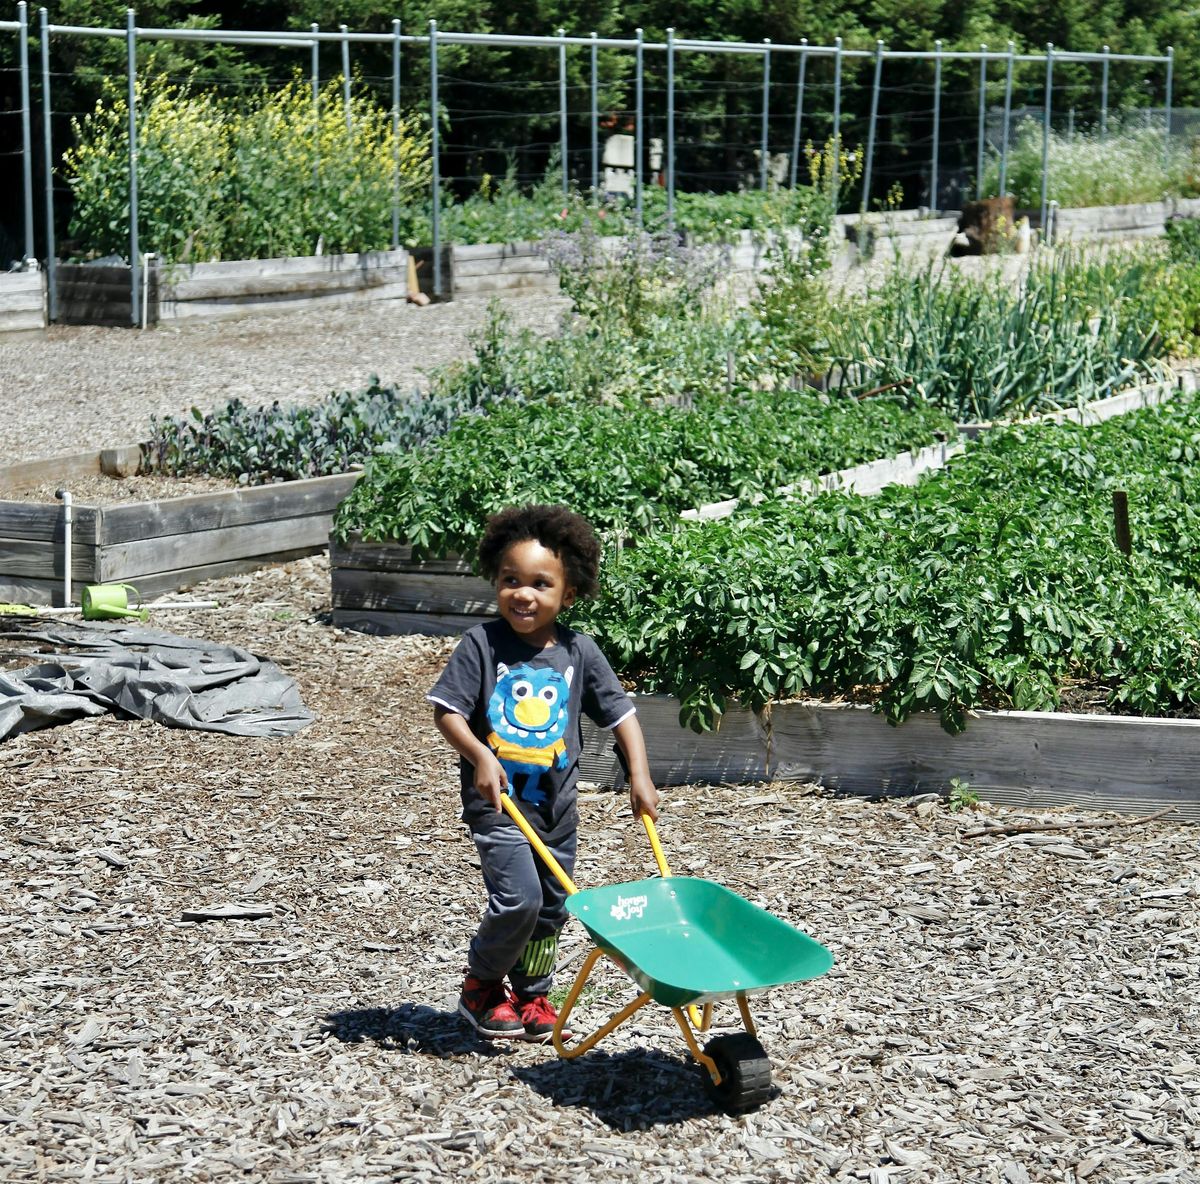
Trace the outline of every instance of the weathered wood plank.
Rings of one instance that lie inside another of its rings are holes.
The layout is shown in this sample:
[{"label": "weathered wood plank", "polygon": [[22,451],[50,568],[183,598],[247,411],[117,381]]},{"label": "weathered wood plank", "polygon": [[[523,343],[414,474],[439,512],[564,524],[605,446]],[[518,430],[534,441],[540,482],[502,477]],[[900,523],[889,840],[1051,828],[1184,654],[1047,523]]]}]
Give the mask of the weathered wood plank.
[{"label": "weathered wood plank", "polygon": [[391,542],[365,542],[356,536],[344,544],[330,538],[330,567],[393,572],[439,572],[448,574],[473,575],[470,563],[455,555],[423,560],[413,560],[411,545]]},{"label": "weathered wood plank", "polygon": [[443,636],[460,634],[482,619],[476,616],[445,614],[409,614],[389,612],[377,612],[361,609],[334,609],[332,616],[335,627],[381,636],[416,634]]},{"label": "weathered wood plank", "polygon": [[[947,734],[933,714],[919,714],[897,728],[866,707],[791,703],[774,705],[768,721],[740,707],[725,713],[719,732],[697,735],[678,725],[679,702],[666,696],[644,696],[636,700],[655,779],[662,784],[763,779],[819,782],[840,791],[871,796],[948,790],[954,778],[967,782],[982,798],[1004,804],[1044,807],[1063,805],[1140,813],[1174,805],[1181,817],[1200,822],[1200,721],[1030,712],[981,712],[958,737]],[[585,751],[590,754],[589,779],[611,784],[616,778],[615,762],[606,754],[606,742],[585,723]]]},{"label": "weathered wood plank", "polygon": [[558,278],[551,273],[523,273],[515,275],[482,276],[466,277],[456,282],[454,295],[458,297],[478,298],[500,292],[513,291],[556,291],[558,287]]},{"label": "weathered wood plank", "polygon": [[385,268],[332,270],[318,267],[281,274],[215,276],[191,279],[175,284],[163,297],[178,302],[248,300],[257,297],[286,297],[294,295],[316,295],[376,288],[386,284],[406,283],[406,265]]},{"label": "weathered wood plank", "polygon": [[[64,510],[61,502],[27,502],[0,500],[0,538],[8,540],[29,540],[40,544],[61,543],[65,536]],[[72,544],[95,544],[97,537],[97,511],[91,507],[75,506],[73,510]]]},{"label": "weathered wood plank", "polygon": [[[633,701],[646,742],[652,776],[659,785],[757,781],[766,779],[768,772],[767,750],[759,720],[751,711],[739,710],[727,711],[718,730],[698,734],[682,727],[679,722],[680,702],[665,696],[634,696]],[[612,746],[611,735],[585,720],[581,761],[581,777],[605,785],[619,784],[622,776]]]},{"label": "weathered wood plank", "polygon": [[320,515],[328,518],[352,489],[361,473],[354,472],[267,485],[108,507],[103,511],[100,542],[105,546],[177,535],[206,532],[235,526]]},{"label": "weathered wood plank", "polygon": [[[0,578],[15,577],[49,579],[60,578],[64,575],[65,549],[60,541],[56,543],[34,540],[0,538]],[[94,577],[95,571],[96,549],[93,545],[73,540],[71,549],[72,561],[72,575],[89,583]]]},{"label": "weathered wood plank", "polygon": [[28,309],[0,313],[0,334],[7,336],[11,334],[30,334],[43,332],[46,326],[46,319],[44,311],[37,309]]},{"label": "weathered wood plank", "polygon": [[171,570],[139,575],[132,579],[116,581],[132,583],[142,597],[148,599],[165,593],[190,589],[202,582],[261,569],[276,564],[282,564],[314,553],[321,548],[304,546],[294,549],[276,551],[269,555],[254,555],[212,563],[186,566]]},{"label": "weathered wood plank", "polygon": [[100,546],[98,550],[98,579],[104,582],[136,581],[142,576],[256,557],[263,565],[280,552],[312,553],[324,549],[331,524],[328,514],[268,521]]},{"label": "weathered wood plank", "polygon": [[100,453],[91,451],[16,462],[0,467],[0,489],[22,489],[60,479],[68,482],[71,478],[95,476],[101,472]]},{"label": "weathered wood plank", "polygon": [[514,255],[507,257],[498,257],[490,259],[464,260],[455,260],[455,281],[458,285],[464,278],[494,275],[543,274],[550,272],[550,262],[542,255]]},{"label": "weathered wood plank", "polygon": [[407,294],[407,282],[386,285],[374,288],[309,296],[234,298],[224,301],[163,301],[159,307],[161,321],[200,319],[234,319],[247,316],[271,315],[316,308],[345,307],[360,303],[404,298]]},{"label": "weathered wood plank", "polygon": [[0,295],[12,292],[40,292],[44,289],[45,279],[45,273],[40,271],[18,271],[12,272],[0,272]]},{"label": "weathered wood plank", "polygon": [[[0,572],[0,601],[11,603],[46,606],[63,604],[62,588],[63,584],[61,577],[57,579],[41,579],[30,577],[23,577]],[[89,577],[72,581],[72,603],[78,604],[83,587],[93,580]]]},{"label": "weathered wood plank", "polygon": [[486,581],[472,576],[378,572],[333,567],[331,575],[333,606],[337,608],[417,613],[494,616],[496,612],[495,588]]},{"label": "weathered wood plank", "polygon": [[200,282],[212,279],[232,279],[290,275],[313,272],[346,273],[407,267],[408,250],[400,249],[395,251],[351,253],[252,260],[230,260],[172,265],[164,270],[164,289],[181,290],[194,281]]},{"label": "weathered wood plank", "polygon": [[19,288],[15,289],[0,287],[0,317],[5,317],[15,313],[23,314],[32,312],[44,318],[44,292],[42,286],[30,288]]}]

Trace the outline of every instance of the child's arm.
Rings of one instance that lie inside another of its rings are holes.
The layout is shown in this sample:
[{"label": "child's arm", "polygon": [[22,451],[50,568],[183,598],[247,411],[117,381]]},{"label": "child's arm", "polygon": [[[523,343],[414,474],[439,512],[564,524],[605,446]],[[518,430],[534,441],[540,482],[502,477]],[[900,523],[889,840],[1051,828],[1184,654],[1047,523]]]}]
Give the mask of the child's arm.
[{"label": "child's arm", "polygon": [[501,810],[500,794],[507,788],[507,777],[503,768],[491,750],[474,736],[466,719],[462,715],[435,704],[435,723],[441,733],[456,751],[475,768],[474,784],[476,789],[497,811]]},{"label": "child's arm", "polygon": [[630,714],[613,728],[613,735],[623,754],[628,770],[631,806],[636,817],[645,812],[652,820],[657,820],[660,796],[651,778],[643,735],[635,715]]}]

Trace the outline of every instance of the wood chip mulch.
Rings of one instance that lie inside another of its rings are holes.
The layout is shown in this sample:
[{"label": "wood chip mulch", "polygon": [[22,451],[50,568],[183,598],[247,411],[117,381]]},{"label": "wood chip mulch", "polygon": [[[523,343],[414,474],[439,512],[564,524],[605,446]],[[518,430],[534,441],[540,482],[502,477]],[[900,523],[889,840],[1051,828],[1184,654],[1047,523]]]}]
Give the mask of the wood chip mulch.
[{"label": "wood chip mulch", "polygon": [[[736,1119],[712,1110],[666,1009],[649,1008],[578,1062],[560,1062],[548,1048],[476,1041],[454,1011],[466,944],[482,901],[477,865],[457,819],[453,765],[422,700],[451,644],[431,638],[372,638],[330,628],[327,562],[319,557],[195,588],[227,606],[214,612],[158,613],[152,625],[247,646],[293,672],[319,721],[288,741],[235,739],[107,718],[20,736],[0,747],[0,1173],[3,1181],[260,1180],[280,1184],[335,1181],[813,1181],[1143,1184],[1200,1180],[1200,869],[1196,830],[1166,817],[1139,825],[1088,826],[1103,816],[986,807],[954,813],[931,796],[877,802],[831,797],[808,785],[670,788],[660,829],[675,871],[719,880],[827,943],[838,961],[825,978],[769,992],[754,1004],[779,1093],[759,1111]],[[622,794],[586,793],[577,881],[584,887],[639,877],[654,866]],[[577,1014],[598,1023],[633,995],[624,976],[610,968]],[[575,925],[563,940],[565,979],[589,946]],[[1004,832],[1040,820],[1065,829]]]}]

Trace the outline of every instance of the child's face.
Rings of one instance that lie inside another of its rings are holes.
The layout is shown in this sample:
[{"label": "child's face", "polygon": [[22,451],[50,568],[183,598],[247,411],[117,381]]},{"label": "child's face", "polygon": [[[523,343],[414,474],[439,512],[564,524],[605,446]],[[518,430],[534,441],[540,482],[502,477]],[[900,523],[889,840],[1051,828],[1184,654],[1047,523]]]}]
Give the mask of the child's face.
[{"label": "child's face", "polygon": [[559,613],[573,604],[576,598],[576,589],[568,584],[564,565],[556,554],[535,540],[523,540],[512,545],[503,553],[499,566],[497,585],[499,613],[515,632],[531,645],[545,647],[557,637],[554,626]]}]

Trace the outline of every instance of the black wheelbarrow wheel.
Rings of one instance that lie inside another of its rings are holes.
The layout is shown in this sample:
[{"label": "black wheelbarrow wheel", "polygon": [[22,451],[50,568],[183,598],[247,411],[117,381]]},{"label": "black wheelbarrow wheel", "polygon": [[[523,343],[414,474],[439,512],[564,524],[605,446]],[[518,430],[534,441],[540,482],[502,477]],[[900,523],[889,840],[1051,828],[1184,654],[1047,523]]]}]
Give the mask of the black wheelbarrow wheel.
[{"label": "black wheelbarrow wheel", "polygon": [[713,1038],[703,1050],[715,1063],[721,1076],[721,1083],[715,1084],[707,1068],[701,1065],[706,1092],[715,1104],[729,1113],[739,1113],[754,1109],[769,1099],[772,1093],[770,1060],[758,1039],[745,1031]]}]

